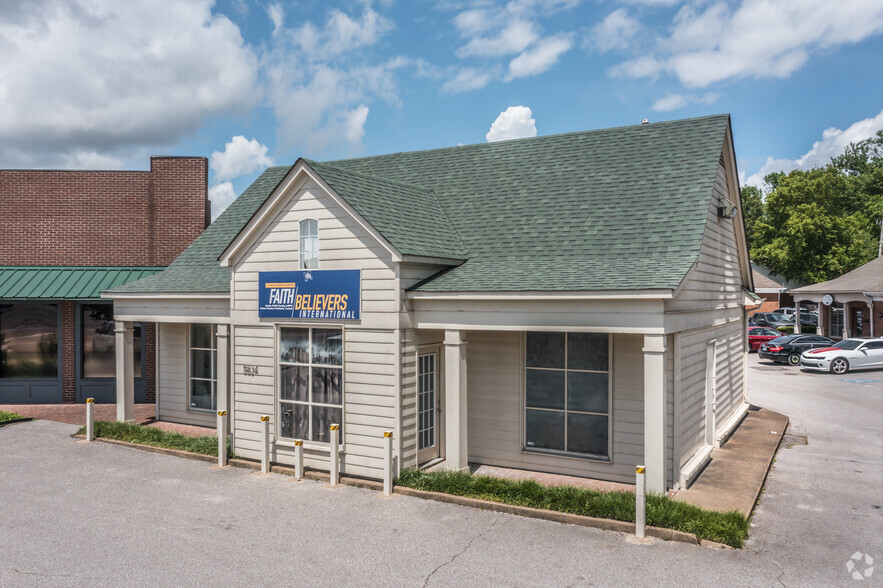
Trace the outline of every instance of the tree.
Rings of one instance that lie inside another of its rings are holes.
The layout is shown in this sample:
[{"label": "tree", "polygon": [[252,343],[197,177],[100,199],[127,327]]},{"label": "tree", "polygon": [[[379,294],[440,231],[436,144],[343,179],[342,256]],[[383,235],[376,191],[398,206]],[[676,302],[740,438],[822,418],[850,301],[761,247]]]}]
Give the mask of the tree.
[{"label": "tree", "polygon": [[850,145],[826,167],[805,171],[799,170],[769,174],[764,179],[768,191],[764,199],[755,188],[747,187],[742,190],[742,205],[752,258],[786,279],[806,283],[814,283],[835,278],[867,262],[877,254],[883,211],[883,131],[878,131],[874,137]]},{"label": "tree", "polygon": [[776,174],[768,184],[776,187],[767,195],[762,217],[755,222],[753,258],[788,280],[811,283],[832,279],[870,260],[876,252],[876,242],[873,225],[869,225],[868,204],[871,198],[855,185],[854,178],[832,165],[807,171],[796,170],[786,174]]},{"label": "tree", "polygon": [[760,220],[763,215],[764,206],[761,190],[754,186],[743,186],[740,191],[743,217],[747,236],[749,249],[753,247],[756,223]]}]

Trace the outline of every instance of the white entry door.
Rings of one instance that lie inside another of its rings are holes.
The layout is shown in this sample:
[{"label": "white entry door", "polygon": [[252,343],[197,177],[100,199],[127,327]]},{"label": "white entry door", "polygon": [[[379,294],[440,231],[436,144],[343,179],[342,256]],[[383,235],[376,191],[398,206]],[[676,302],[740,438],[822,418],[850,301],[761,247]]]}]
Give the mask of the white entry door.
[{"label": "white entry door", "polygon": [[441,407],[439,385],[439,354],[436,350],[429,353],[418,354],[417,387],[417,417],[418,449],[418,463],[422,464],[440,457],[439,423],[441,412]]},{"label": "white entry door", "polygon": [[716,378],[717,344],[715,340],[712,340],[706,349],[706,407],[705,430],[705,441],[708,446],[714,447],[715,443],[716,419],[716,393],[717,383]]}]

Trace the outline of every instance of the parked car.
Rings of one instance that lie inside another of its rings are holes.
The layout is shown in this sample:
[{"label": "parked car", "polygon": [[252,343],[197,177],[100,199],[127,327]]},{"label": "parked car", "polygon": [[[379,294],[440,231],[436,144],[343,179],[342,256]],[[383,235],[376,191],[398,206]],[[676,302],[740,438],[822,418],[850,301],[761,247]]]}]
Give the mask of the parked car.
[{"label": "parked car", "polygon": [[776,313],[756,313],[752,317],[755,325],[759,326],[775,328],[784,327],[793,327],[794,323],[793,320],[788,318],[787,315]]},{"label": "parked car", "polygon": [[755,327],[757,326],[748,328],[749,351],[758,351],[762,344],[784,335],[777,330],[766,327]]},{"label": "parked car", "polygon": [[808,369],[826,371],[839,375],[845,374],[852,370],[883,368],[883,338],[847,338],[830,347],[811,350],[804,352],[801,357],[800,365]]},{"label": "parked car", "polygon": [[762,344],[758,352],[759,358],[771,360],[777,363],[786,363],[796,366],[801,364],[801,354],[806,351],[832,347],[835,342],[831,339],[817,335],[799,335],[786,335],[772,340],[767,343]]},{"label": "parked car", "polygon": [[[810,311],[805,308],[801,308],[800,321],[802,326],[818,326],[818,313],[814,311]],[[795,307],[785,307],[774,310],[773,313],[786,315],[793,324],[796,311]]]}]

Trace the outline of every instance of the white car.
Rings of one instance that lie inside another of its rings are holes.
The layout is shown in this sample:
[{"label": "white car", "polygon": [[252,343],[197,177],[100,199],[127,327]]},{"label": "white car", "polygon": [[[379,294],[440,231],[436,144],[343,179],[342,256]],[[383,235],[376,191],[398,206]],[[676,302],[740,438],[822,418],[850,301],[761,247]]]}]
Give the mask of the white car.
[{"label": "white car", "polygon": [[851,370],[870,369],[883,369],[883,338],[847,338],[830,347],[808,350],[801,354],[800,365],[805,368],[842,375],[847,373]]}]

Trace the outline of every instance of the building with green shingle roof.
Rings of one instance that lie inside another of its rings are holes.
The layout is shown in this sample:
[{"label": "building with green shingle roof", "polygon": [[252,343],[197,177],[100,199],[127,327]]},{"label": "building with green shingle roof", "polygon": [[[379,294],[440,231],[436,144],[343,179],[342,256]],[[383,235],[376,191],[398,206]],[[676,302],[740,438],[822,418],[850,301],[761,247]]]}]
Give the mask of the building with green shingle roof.
[{"label": "building with green shingle roof", "polygon": [[260,415],[270,415],[274,456],[281,463],[293,462],[295,440],[303,440],[308,467],[329,469],[329,424],[340,424],[346,474],[381,478],[383,431],[394,430],[397,469],[442,462],[454,470],[480,464],[632,482],[636,463],[647,465],[649,488],[660,491],[687,484],[745,412],[746,294],[752,289],[729,116],[717,116],[328,162],[299,159],[293,166],[269,168],[163,272],[106,291],[125,321],[159,321],[160,419],[212,426],[216,410],[228,410],[236,453],[260,459]]}]

